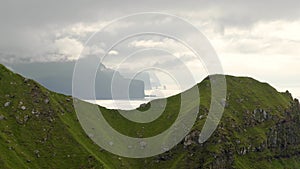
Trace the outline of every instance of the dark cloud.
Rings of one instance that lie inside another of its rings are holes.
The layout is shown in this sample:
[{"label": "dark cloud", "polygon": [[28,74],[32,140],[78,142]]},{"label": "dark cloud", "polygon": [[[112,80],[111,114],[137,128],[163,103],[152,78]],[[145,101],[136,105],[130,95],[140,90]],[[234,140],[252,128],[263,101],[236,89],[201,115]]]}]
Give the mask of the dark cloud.
[{"label": "dark cloud", "polygon": [[138,12],[144,12],[155,11],[176,13],[181,12],[193,12],[195,13],[203,11],[211,10],[220,16],[212,15],[213,19],[219,19],[226,23],[233,23],[250,22],[265,19],[276,19],[280,18],[287,19],[292,19],[299,18],[299,1],[295,0],[266,0],[262,1],[258,0],[246,1],[226,0],[222,1],[212,0],[201,1],[197,0],[191,1],[177,1],[175,4],[173,0],[161,1],[156,0],[150,1],[140,1],[136,0],[126,1],[98,1],[94,0],[90,1],[74,1],[70,0],[60,1],[47,1],[33,0],[21,1],[12,0],[1,2],[0,11],[0,18],[2,26],[9,25],[23,25],[39,27],[43,25],[56,24],[61,25],[79,22],[90,22],[102,19],[111,19],[115,17],[119,17],[123,15]]},{"label": "dark cloud", "polygon": [[210,21],[215,23],[215,30],[222,33],[229,26],[249,26],[254,23],[259,21],[274,20],[278,19],[289,20],[299,19],[300,15],[299,4],[299,0],[268,0],[262,1],[258,0],[246,1],[227,0],[221,1],[214,0],[198,1],[176,1],[176,4],[173,0],[159,1],[158,0],[148,1],[129,0],[123,1],[76,1],[70,0],[60,1],[56,0],[52,1],[28,0],[26,1],[9,0],[1,2],[0,9],[0,21],[1,25],[0,34],[0,50],[2,59],[6,55],[15,55],[21,58],[32,57],[48,57],[47,53],[56,53],[53,44],[57,38],[67,36],[80,41],[84,43],[85,38],[80,39],[74,35],[65,32],[58,37],[57,33],[73,24],[80,23],[87,24],[102,21],[108,21],[126,15],[139,12],[146,12],[153,11],[170,13],[184,17],[191,21]]},{"label": "dark cloud", "polygon": [[[87,39],[94,30],[72,30],[76,24],[81,24],[85,27],[95,23],[106,23],[113,19],[134,13],[143,12],[163,12],[177,15],[186,19],[197,26],[201,29],[213,30],[210,40],[216,38],[216,45],[220,49],[225,48],[220,55],[224,55],[224,51],[235,55],[231,60],[223,56],[223,60],[234,61],[239,57],[240,61],[233,66],[233,63],[227,64],[227,68],[242,65],[239,70],[233,68],[232,74],[236,72],[243,72],[248,65],[253,65],[248,71],[255,72],[255,69],[263,67],[270,69],[270,74],[265,73],[265,69],[256,74],[248,74],[257,76],[263,73],[264,79],[273,79],[269,76],[275,72],[270,68],[286,59],[279,58],[275,64],[269,64],[269,62],[274,60],[274,54],[278,54],[279,49],[283,51],[281,55],[295,55],[290,51],[295,50],[296,58],[290,59],[291,63],[287,63],[289,69],[285,70],[280,78],[276,75],[274,82],[283,83],[278,79],[291,73],[291,68],[296,69],[292,72],[298,72],[297,66],[299,58],[297,54],[296,47],[299,43],[299,36],[294,36],[296,31],[297,35],[299,25],[296,24],[287,30],[291,30],[290,35],[281,35],[276,39],[265,36],[253,37],[247,31],[257,23],[281,20],[283,24],[290,23],[294,20],[300,22],[300,4],[299,0],[246,0],[242,1],[232,0],[203,0],[181,1],[167,0],[163,1],[153,0],[149,1],[131,0],[116,1],[112,0],[108,1],[98,0],[81,1],[69,0],[60,1],[56,0],[49,1],[35,0],[28,0],[24,1],[14,0],[5,0],[0,2],[0,62],[21,62],[52,61],[65,61],[69,59],[68,54],[64,51],[73,51],[71,47],[75,48],[84,44]],[[268,61],[268,65],[260,65],[261,60],[256,58],[257,64],[242,64],[245,59],[242,55],[251,53],[258,55],[262,53],[266,54],[269,50],[272,56]],[[173,60],[166,62],[162,60],[161,64],[167,67],[177,65],[180,63]],[[175,28],[171,26],[162,28],[163,30],[178,30],[185,32],[182,28],[177,27]],[[236,27],[238,30],[231,30],[231,34],[223,35],[232,27]],[[263,34],[274,31],[269,26]],[[117,49],[122,54],[126,54],[126,45],[123,50]],[[59,41],[64,46],[57,46]],[[246,33],[238,32],[246,29]],[[295,39],[295,43],[288,42]],[[300,77],[298,73],[294,77]],[[111,39],[106,39],[104,41],[108,41]],[[60,50],[64,48],[69,50]]]}]

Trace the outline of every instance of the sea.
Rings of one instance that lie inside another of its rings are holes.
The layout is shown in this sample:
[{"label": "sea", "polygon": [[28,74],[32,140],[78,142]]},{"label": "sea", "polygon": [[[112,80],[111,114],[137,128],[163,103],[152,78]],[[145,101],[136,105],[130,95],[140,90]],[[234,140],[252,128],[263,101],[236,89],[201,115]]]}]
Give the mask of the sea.
[{"label": "sea", "polygon": [[138,108],[141,104],[144,104],[149,102],[152,100],[158,99],[165,98],[181,93],[181,90],[146,90],[145,93],[146,97],[142,99],[122,100],[85,100],[88,102],[95,104],[97,104],[108,109],[131,110]]}]

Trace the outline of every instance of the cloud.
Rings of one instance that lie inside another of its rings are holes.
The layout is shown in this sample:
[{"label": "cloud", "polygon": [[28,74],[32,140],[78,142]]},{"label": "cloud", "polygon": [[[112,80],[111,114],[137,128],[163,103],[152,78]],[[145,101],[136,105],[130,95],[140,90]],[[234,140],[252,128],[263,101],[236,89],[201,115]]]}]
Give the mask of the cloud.
[{"label": "cloud", "polygon": [[160,41],[148,40],[143,40],[137,41],[138,40],[134,41],[130,44],[130,46],[139,47],[146,47],[150,48],[149,47],[153,48],[154,47],[158,47],[158,46],[160,47],[164,45],[164,43]]},{"label": "cloud", "polygon": [[83,47],[82,43],[75,39],[66,37],[61,39],[55,40],[54,44],[60,54],[66,56],[68,60],[74,60],[79,58],[80,54],[84,47]]},{"label": "cloud", "polygon": [[[139,12],[150,12],[155,11],[169,13],[182,17],[197,27],[209,40],[218,53],[223,65],[226,74],[249,75],[268,80],[280,87],[285,83],[294,85],[299,84],[299,62],[300,52],[299,48],[300,42],[300,13],[298,0],[264,0],[241,1],[229,0],[220,1],[210,0],[198,0],[174,2],[170,0],[162,1],[148,1],[126,0],[121,3],[117,1],[98,1],[94,0],[84,3],[69,0],[63,1],[45,1],[31,0],[23,1],[12,0],[2,2],[0,8],[0,19],[1,23],[0,36],[0,63],[63,61],[76,59],[83,48],[84,54],[101,55],[105,53],[105,44],[100,44],[84,47],[86,42],[93,33],[99,30],[116,18]],[[114,65],[113,59],[118,59],[123,55],[130,53],[131,49],[149,48],[174,49],[171,53],[185,61],[196,70],[197,65],[194,61],[190,51],[179,45],[176,41],[166,38],[140,38],[132,41],[129,46],[123,45],[109,53],[114,56],[111,63],[107,65]],[[161,25],[165,23],[171,23],[172,19],[168,18],[164,20],[146,20],[142,18],[134,22],[121,22],[113,28],[104,31],[108,34],[115,34],[120,30],[129,29],[135,29],[133,25],[148,27],[152,24]],[[187,31],[170,25],[161,29],[173,31],[178,30],[187,37],[196,38]],[[171,66],[168,61],[161,59],[161,64]],[[144,58],[150,64],[151,56]],[[112,39],[102,39],[104,43]],[[280,79],[286,79],[282,83]],[[170,59],[170,63],[175,63]]]},{"label": "cloud", "polygon": [[129,45],[129,47],[144,48],[154,48],[163,50],[167,50],[173,53],[170,53],[177,57],[190,56],[194,56],[196,55],[185,46],[174,40],[169,38],[160,38],[162,39],[158,39],[154,40],[153,39],[145,40],[136,40],[132,41]]},{"label": "cloud", "polygon": [[289,22],[282,20],[275,20],[277,21],[263,22],[259,22],[249,28],[228,27],[224,30],[224,34],[215,36],[215,34],[208,31],[207,34],[212,43],[216,50],[220,53],[250,54],[269,55],[279,55],[277,54],[286,55],[299,55],[300,57],[300,52],[297,47],[300,45],[300,36],[298,31],[296,31],[300,29],[300,20]]},{"label": "cloud", "polygon": [[[299,26],[296,21],[292,26],[290,22],[300,19],[300,13],[297,0],[289,0],[285,1],[277,0],[268,0],[263,3],[257,0],[249,1],[235,1],[231,0],[219,1],[195,1],[172,3],[174,2],[169,0],[161,2],[161,1],[142,2],[135,0],[125,1],[121,3],[114,1],[90,1],[84,4],[70,0],[62,1],[41,2],[37,0],[29,0],[25,2],[19,2],[15,0],[3,2],[0,7],[0,18],[1,24],[0,37],[0,51],[3,55],[2,58],[12,55],[32,61],[49,60],[46,57],[59,60],[64,57],[60,55],[54,56],[55,50],[55,41],[59,39],[68,38],[75,39],[84,44],[91,34],[102,28],[113,19],[133,13],[138,12],[156,11],[170,13],[180,16],[194,24],[202,31],[210,33],[214,37],[230,31],[234,26],[239,32],[244,28],[251,28],[254,24],[257,29],[252,31],[273,37],[276,36],[283,36],[288,37],[288,40],[293,40],[300,35],[289,34],[298,30]],[[273,31],[262,32],[262,29],[269,30],[285,24],[290,24],[287,31],[285,27],[282,35]],[[118,27],[107,31],[112,33],[136,23],[121,23]],[[147,23],[158,24],[170,22],[168,18],[162,21],[156,20],[151,21],[147,20],[138,21],[147,25]],[[263,24],[266,22],[273,22],[275,23]],[[249,39],[247,43],[253,43]],[[165,29],[175,29],[171,27]],[[283,22],[276,23],[278,20]],[[292,42],[286,42],[287,45]]]},{"label": "cloud", "polygon": [[110,50],[108,54],[111,55],[118,55],[119,53],[119,52],[115,50],[111,50],[111,52]]}]

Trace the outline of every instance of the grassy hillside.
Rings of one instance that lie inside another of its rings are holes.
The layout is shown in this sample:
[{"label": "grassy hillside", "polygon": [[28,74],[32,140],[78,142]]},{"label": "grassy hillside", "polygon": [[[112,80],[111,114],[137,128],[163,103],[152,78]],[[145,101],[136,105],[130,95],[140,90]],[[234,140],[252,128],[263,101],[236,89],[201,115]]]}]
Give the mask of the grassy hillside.
[{"label": "grassy hillside", "polygon": [[[40,85],[11,72],[0,64],[0,168],[103,168],[233,168],[300,168],[300,163],[299,124],[299,103],[293,100],[289,93],[280,93],[266,83],[262,83],[250,78],[226,76],[228,91],[224,115],[218,128],[211,138],[203,144],[198,143],[197,138],[205,121],[210,102],[210,83],[208,78],[204,79],[198,86],[201,97],[199,116],[190,134],[178,145],[173,149],[161,155],[144,159],[132,159],[120,157],[107,152],[94,144],[81,128],[74,110],[71,97],[49,91]],[[178,94],[168,99],[167,107],[163,114],[155,121],[145,124],[135,123],[127,120],[116,111],[106,109],[101,107],[102,112],[107,121],[118,131],[129,136],[140,137],[148,137],[160,133],[166,129],[173,123],[177,116],[178,109],[180,105],[180,98]],[[287,135],[293,135],[292,139]]]}]

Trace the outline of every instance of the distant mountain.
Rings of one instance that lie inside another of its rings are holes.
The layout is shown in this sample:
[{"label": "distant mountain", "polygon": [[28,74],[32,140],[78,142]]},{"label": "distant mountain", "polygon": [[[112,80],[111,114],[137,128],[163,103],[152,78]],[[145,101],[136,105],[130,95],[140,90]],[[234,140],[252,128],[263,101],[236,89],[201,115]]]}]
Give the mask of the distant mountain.
[{"label": "distant mountain", "polygon": [[[28,78],[34,79],[35,80],[50,90],[68,95],[72,95],[72,81],[73,73],[75,62],[49,62],[45,63],[37,63],[17,64],[13,64],[9,65],[15,72],[19,73]],[[97,99],[112,99],[111,91],[112,77],[115,72],[114,83],[116,91],[114,97],[116,99],[124,99],[128,97],[126,86],[130,86],[129,91],[129,97],[134,99],[139,98],[144,98],[144,82],[140,80],[133,80],[124,78],[120,73],[113,70],[107,68],[102,64],[100,62],[95,84],[96,88],[95,90]],[[85,99],[91,99],[90,97]]]},{"label": "distant mountain", "polygon": [[[126,168],[130,169],[151,168],[167,168],[180,169],[211,168],[215,169],[224,168],[271,168],[300,168],[300,108],[298,100],[292,98],[291,94],[287,92],[283,93],[278,92],[268,84],[259,82],[251,78],[226,76],[228,95],[224,103],[225,111],[216,131],[204,144],[198,142],[200,132],[206,119],[210,102],[210,80],[213,76],[207,78],[197,85],[199,89],[201,103],[198,117],[192,130],[181,143],[166,153],[149,158],[141,159],[132,159],[120,157],[113,155],[94,144],[81,128],[74,110],[71,97],[49,91],[35,82],[13,73],[0,64],[0,168],[6,169],[17,168],[60,168],[64,169],[75,168]],[[167,106],[161,117],[150,123],[135,123],[127,120],[115,110],[110,110],[100,107],[102,114],[112,127],[123,134],[134,137],[149,137],[160,133],[170,127],[177,117],[180,104],[180,94],[167,99]],[[153,101],[146,106],[140,107],[139,110],[147,109]]]}]

